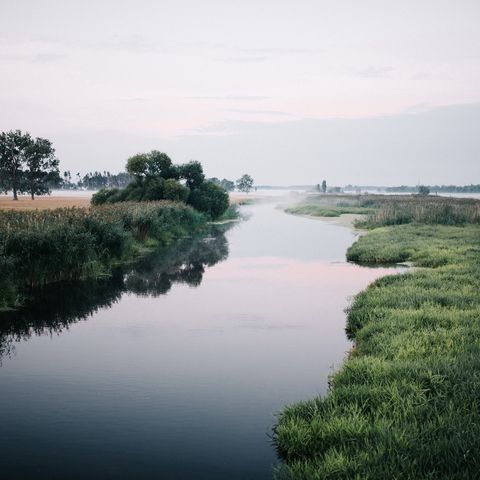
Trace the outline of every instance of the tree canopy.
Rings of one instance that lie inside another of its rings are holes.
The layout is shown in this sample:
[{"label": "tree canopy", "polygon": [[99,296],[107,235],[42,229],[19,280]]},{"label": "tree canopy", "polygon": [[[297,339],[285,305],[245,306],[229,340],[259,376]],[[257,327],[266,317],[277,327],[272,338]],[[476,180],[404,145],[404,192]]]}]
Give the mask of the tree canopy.
[{"label": "tree canopy", "polygon": [[249,175],[247,174],[243,174],[241,178],[237,180],[236,184],[238,190],[247,193],[253,188],[254,179]]},{"label": "tree canopy", "polygon": [[169,156],[165,153],[154,150],[148,153],[138,153],[127,160],[127,171],[133,180],[124,188],[102,189],[92,197],[92,204],[114,203],[124,201],[142,201],[163,200],[182,201],[213,218],[217,218],[225,212],[229,204],[228,193],[223,187],[205,179],[202,165],[197,161],[191,161],[182,165],[174,165]]},{"label": "tree canopy", "polygon": [[33,138],[28,132],[23,133],[19,130],[0,133],[0,188],[4,191],[13,191],[13,199],[18,201],[18,193],[29,192],[33,200],[35,195],[41,195],[50,192],[51,186],[59,184],[60,179],[58,166],[59,162],[55,155],[55,151],[50,141],[43,138]]}]

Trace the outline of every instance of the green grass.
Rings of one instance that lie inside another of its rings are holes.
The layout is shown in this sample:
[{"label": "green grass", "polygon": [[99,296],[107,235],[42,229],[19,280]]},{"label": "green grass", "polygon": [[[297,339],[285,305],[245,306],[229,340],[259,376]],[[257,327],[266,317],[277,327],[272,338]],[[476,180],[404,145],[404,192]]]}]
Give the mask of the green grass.
[{"label": "green grass", "polygon": [[379,228],[360,238],[347,252],[348,260],[371,263],[400,262],[408,261],[419,267],[408,273],[380,278],[356,297],[347,315],[347,333],[355,342],[355,346],[343,368],[331,378],[331,388],[327,396],[288,406],[280,413],[274,439],[283,462],[276,472],[277,479],[465,479],[479,478],[480,462],[480,344],[480,226],[417,225]]},{"label": "green grass", "polygon": [[287,208],[284,210],[288,213],[300,215],[307,215],[321,217],[338,217],[344,214],[368,214],[373,213],[373,208],[369,207],[332,205],[328,206],[310,204],[303,204]]},{"label": "green grass", "polygon": [[16,308],[22,301],[22,294],[28,290],[53,282],[78,279],[109,272],[112,265],[130,259],[143,252],[158,246],[165,246],[177,239],[201,230],[206,225],[206,217],[183,203],[161,201],[140,203],[128,202],[89,208],[76,208],[25,212],[11,211],[0,212],[0,309]]},{"label": "green grass", "polygon": [[310,194],[300,203],[286,209],[287,213],[325,217],[335,217],[345,214],[359,214],[368,215],[365,219],[359,220],[356,226],[366,228],[413,223],[454,225],[475,224],[480,224],[480,201],[475,199],[462,199],[450,197],[407,195],[361,195],[329,194],[325,195],[317,194]]}]

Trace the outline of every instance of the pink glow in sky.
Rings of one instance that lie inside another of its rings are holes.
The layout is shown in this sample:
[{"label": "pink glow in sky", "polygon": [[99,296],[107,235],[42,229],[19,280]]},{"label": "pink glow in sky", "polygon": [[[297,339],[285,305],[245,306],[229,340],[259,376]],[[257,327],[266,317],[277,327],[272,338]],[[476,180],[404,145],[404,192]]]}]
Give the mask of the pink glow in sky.
[{"label": "pink glow in sky", "polygon": [[[389,162],[392,141],[388,138],[374,153],[351,139],[348,152],[338,152],[339,143],[331,142],[325,123],[343,121],[347,139],[357,128],[350,120],[366,121],[394,117],[400,120],[445,106],[480,108],[480,3],[474,0],[436,0],[393,2],[376,0],[327,2],[314,0],[214,1],[124,1],[114,0],[71,2],[56,0],[18,0],[1,4],[2,29],[0,35],[0,130],[19,128],[53,139],[64,167],[82,171],[94,168],[121,170],[128,155],[151,147],[166,150],[180,162],[194,157],[203,162],[209,174],[233,177],[248,169],[260,183],[317,183],[317,177],[326,174],[334,182],[393,182],[375,167],[375,161]],[[466,181],[477,174],[472,158],[470,120],[447,115],[446,119],[432,121],[437,129],[454,124],[469,146],[470,157],[453,144],[439,146],[440,151],[450,148],[461,158],[453,160],[451,154],[441,159],[421,132],[409,131],[403,141],[426,162],[425,173],[431,172],[433,158],[442,164],[433,181]],[[300,142],[309,146],[300,159],[301,170],[293,175],[287,163]],[[291,143],[279,147],[275,141],[262,145],[262,128],[272,128],[278,136],[289,138]],[[419,161],[411,158],[412,151],[401,151],[411,165],[400,182],[412,181]],[[360,154],[364,163],[364,178],[350,178],[348,172]],[[310,133],[307,123],[313,121],[324,122]],[[366,137],[382,136],[382,124]],[[248,142],[255,147],[253,151],[240,147]],[[458,161],[463,162],[464,175],[459,175]]]}]

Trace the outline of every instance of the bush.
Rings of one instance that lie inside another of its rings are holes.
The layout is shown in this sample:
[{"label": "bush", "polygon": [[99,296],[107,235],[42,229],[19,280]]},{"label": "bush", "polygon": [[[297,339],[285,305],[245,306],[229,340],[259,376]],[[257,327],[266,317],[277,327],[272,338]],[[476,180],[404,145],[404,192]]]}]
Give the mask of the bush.
[{"label": "bush", "polygon": [[[139,154],[132,157],[128,160],[127,167],[128,172],[134,177],[130,184],[124,189],[103,189],[92,196],[92,205],[100,205],[128,201],[147,201],[168,200],[185,202],[214,219],[220,216],[227,210],[229,203],[228,193],[221,186],[217,186],[213,182],[205,181],[202,165],[195,160],[177,167],[173,165],[168,155],[157,151],[153,151],[147,154]],[[185,185],[178,181],[183,178]]]},{"label": "bush", "polygon": [[229,205],[229,197],[227,192],[222,187],[218,186],[211,182],[204,182],[198,187],[192,190],[188,199],[188,203],[198,210],[209,215],[213,219],[217,218],[223,214],[227,209]]}]

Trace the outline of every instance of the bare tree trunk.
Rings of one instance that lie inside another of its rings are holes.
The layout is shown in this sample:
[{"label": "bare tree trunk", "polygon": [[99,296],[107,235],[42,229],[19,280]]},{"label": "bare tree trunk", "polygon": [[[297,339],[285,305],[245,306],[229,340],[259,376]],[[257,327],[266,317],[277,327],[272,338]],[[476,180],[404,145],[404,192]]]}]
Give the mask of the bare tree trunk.
[{"label": "bare tree trunk", "polygon": [[15,184],[13,187],[13,200],[16,200],[14,201],[18,200],[17,189]]}]

